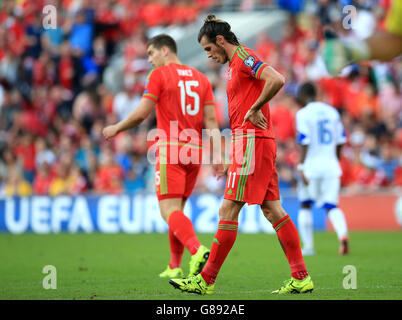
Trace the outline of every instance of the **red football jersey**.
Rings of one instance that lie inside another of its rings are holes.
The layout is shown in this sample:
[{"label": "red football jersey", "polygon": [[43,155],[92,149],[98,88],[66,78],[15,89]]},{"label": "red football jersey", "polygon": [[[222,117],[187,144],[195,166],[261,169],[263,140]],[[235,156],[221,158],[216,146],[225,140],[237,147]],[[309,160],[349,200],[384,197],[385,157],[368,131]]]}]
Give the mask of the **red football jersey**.
[{"label": "red football jersey", "polygon": [[214,98],[211,85],[207,77],[197,70],[189,66],[172,63],[155,69],[148,75],[148,82],[143,97],[150,99],[156,102],[156,108],[157,128],[165,134],[158,136],[158,142],[170,142],[195,144],[198,146],[202,146],[203,110],[203,106],[214,104]]},{"label": "red football jersey", "polygon": [[246,135],[248,129],[254,129],[256,137],[275,138],[274,131],[272,127],[272,122],[270,117],[269,104],[265,104],[261,109],[268,122],[268,128],[264,130],[254,126],[249,120],[242,126],[243,120],[247,112],[259,97],[263,89],[265,82],[260,80],[261,71],[268,65],[259,59],[253,51],[243,45],[239,45],[231,58],[229,62],[229,67],[227,73],[227,91],[229,110],[230,125],[232,130],[232,135]]}]

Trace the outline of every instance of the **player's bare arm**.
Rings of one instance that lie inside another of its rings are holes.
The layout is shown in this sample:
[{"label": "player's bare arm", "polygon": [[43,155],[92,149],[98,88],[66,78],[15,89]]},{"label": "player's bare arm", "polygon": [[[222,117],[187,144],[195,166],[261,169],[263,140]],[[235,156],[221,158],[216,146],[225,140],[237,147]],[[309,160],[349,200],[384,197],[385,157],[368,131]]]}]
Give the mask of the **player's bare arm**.
[{"label": "player's bare arm", "polygon": [[269,66],[264,69],[261,73],[260,80],[265,81],[265,84],[262,91],[260,95],[253,105],[247,113],[244,118],[244,122],[249,121],[254,125],[263,129],[267,129],[267,121],[265,117],[262,113],[260,109],[276,95],[283,86],[285,82],[285,80],[283,76],[273,68]]},{"label": "player's bare arm", "polygon": [[144,121],[149,115],[152,111],[155,105],[155,103],[153,100],[142,98],[138,107],[129,114],[126,118],[119,122],[113,125],[108,126],[103,129],[103,133],[104,137],[108,140],[114,137],[119,133],[136,127]]},{"label": "player's bare arm", "polygon": [[303,166],[307,153],[308,149],[308,145],[300,145],[300,154],[299,163],[297,167],[297,169],[301,177],[304,184],[307,185],[308,185],[308,181],[304,174],[303,169],[304,169]]},{"label": "player's bare arm", "polygon": [[336,148],[336,154],[338,161],[340,160],[341,156],[341,150],[343,145],[341,144],[342,145],[337,145]]},{"label": "player's bare arm", "polygon": [[207,129],[210,136],[213,154],[213,160],[212,164],[214,173],[218,180],[223,176],[226,170],[225,166],[222,160],[221,151],[222,153],[221,146],[221,136],[215,113],[215,105],[206,105],[204,108],[203,119],[205,128]]}]

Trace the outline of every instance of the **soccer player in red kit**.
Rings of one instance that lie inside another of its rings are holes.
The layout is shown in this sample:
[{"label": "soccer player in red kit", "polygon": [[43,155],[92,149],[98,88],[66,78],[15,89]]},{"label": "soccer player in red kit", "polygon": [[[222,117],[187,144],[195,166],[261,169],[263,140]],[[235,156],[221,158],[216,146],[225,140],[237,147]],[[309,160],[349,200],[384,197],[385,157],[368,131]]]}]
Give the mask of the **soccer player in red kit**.
[{"label": "soccer player in red kit", "polygon": [[[214,99],[211,85],[206,76],[191,67],[181,64],[177,56],[177,46],[173,38],[165,34],[161,34],[150,39],[147,45],[148,60],[155,67],[149,76],[145,91],[138,107],[129,114],[127,118],[113,125],[104,128],[103,133],[107,140],[121,132],[136,127],[155,109],[157,121],[155,179],[156,191],[162,216],[169,226],[169,239],[171,255],[169,265],[159,276],[163,278],[183,277],[183,272],[181,268],[181,259],[185,246],[191,253],[189,276],[194,276],[201,271],[209,256],[209,249],[201,245],[196,235],[191,221],[183,212],[186,200],[190,196],[198,174],[202,160],[202,130],[204,126],[212,135],[212,142],[220,141],[220,134],[215,116]],[[213,168],[216,175],[220,175],[224,170],[224,166],[218,158]]]},{"label": "soccer player in red kit", "polygon": [[258,59],[254,52],[238,42],[228,23],[218,19],[210,13],[198,35],[198,40],[205,51],[208,57],[221,64],[229,63],[227,75],[227,94],[228,98],[230,123],[232,131],[232,149],[233,159],[228,169],[228,175],[223,203],[219,211],[219,219],[218,230],[213,240],[209,259],[201,273],[194,277],[181,279],[171,279],[170,284],[183,291],[201,294],[213,294],[215,280],[222,265],[233,245],[237,235],[239,213],[244,204],[259,204],[265,217],[270,221],[277,233],[278,238],[289,263],[292,277],[279,289],[272,292],[281,294],[288,293],[304,293],[313,291],[313,283],[306,269],[301,251],[298,232],[293,222],[281,206],[277,174],[275,165],[276,151],[276,142],[271,122],[268,101],[280,90],[284,83],[284,78],[274,69]]}]

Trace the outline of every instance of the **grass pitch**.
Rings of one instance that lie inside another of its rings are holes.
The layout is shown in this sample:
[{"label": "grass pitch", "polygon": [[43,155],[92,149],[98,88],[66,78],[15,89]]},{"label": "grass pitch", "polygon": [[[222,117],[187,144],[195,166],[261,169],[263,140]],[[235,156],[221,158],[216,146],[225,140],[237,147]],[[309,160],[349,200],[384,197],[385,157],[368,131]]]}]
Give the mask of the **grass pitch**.
[{"label": "grass pitch", "polygon": [[[283,296],[271,295],[271,291],[280,287],[283,281],[290,277],[289,267],[275,235],[265,234],[238,234],[236,242],[217,279],[214,296],[204,296],[182,293],[172,287],[166,279],[161,279],[157,276],[167,265],[169,259],[168,234],[112,234],[63,234],[41,235],[28,234],[20,235],[0,234],[0,299],[6,300],[47,299],[79,299],[86,300],[95,299],[166,300],[185,299],[244,300],[287,300],[353,300],[357,299],[392,300],[402,300],[402,232],[353,232],[350,236],[350,256],[338,256],[338,243],[334,233],[315,233],[316,255],[304,258],[315,285],[315,290],[312,294]],[[42,271],[45,265],[53,265],[57,271],[57,289],[43,289],[43,280],[46,275]],[[347,289],[343,287],[344,279],[348,274],[343,273],[344,267],[352,264],[356,269],[356,289]],[[200,234],[199,238],[204,245],[211,246],[213,234]],[[182,261],[183,271],[187,274],[190,255],[186,250]]]}]

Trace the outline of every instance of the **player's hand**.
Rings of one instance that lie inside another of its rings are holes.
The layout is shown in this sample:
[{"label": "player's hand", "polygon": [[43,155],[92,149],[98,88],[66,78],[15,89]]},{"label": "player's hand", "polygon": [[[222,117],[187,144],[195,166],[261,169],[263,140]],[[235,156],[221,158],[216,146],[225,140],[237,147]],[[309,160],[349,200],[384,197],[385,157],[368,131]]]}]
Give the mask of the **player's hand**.
[{"label": "player's hand", "polygon": [[106,127],[105,127],[102,132],[106,140],[108,140],[116,136],[118,132],[117,127],[116,125],[111,125]]},{"label": "player's hand", "polygon": [[300,175],[303,183],[304,185],[308,185],[309,183],[309,182],[304,173],[304,172],[299,170]]},{"label": "player's hand", "polygon": [[304,185],[308,185],[309,182],[305,175],[303,169],[304,171],[304,165],[301,163],[299,163],[296,168],[300,175],[303,183]]},{"label": "player's hand", "polygon": [[267,129],[268,126],[267,121],[261,110],[256,110],[252,108],[250,108],[250,109],[246,114],[243,122],[242,124],[243,126],[246,121],[250,121],[253,125],[262,129]]},{"label": "player's hand", "polygon": [[308,185],[309,183],[308,179],[306,177],[303,172],[301,172],[301,176],[302,180],[305,185]]},{"label": "player's hand", "polygon": [[221,162],[220,163],[212,164],[213,174],[217,179],[218,180],[223,176],[224,176],[227,170],[228,166],[225,165],[225,163]]},{"label": "player's hand", "polygon": [[214,164],[213,166],[214,176],[218,177],[217,178],[217,180],[220,180],[221,177],[224,176],[227,169],[225,165],[226,164],[220,163],[222,164]]}]

